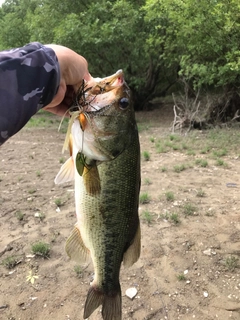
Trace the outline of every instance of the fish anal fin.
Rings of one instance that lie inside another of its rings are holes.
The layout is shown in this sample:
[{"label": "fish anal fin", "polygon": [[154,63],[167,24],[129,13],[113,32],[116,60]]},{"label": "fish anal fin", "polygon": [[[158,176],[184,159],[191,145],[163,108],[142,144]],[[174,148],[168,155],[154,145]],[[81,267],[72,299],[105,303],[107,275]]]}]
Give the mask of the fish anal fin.
[{"label": "fish anal fin", "polygon": [[123,262],[125,268],[126,266],[127,268],[131,266],[139,259],[141,250],[141,233],[140,224],[138,224],[138,227],[135,235],[133,241],[124,254],[123,258]]},{"label": "fish anal fin", "polygon": [[66,242],[65,248],[66,252],[71,259],[81,264],[82,264],[86,263],[89,259],[90,257],[90,253],[89,251],[83,242],[79,228],[76,226],[75,226]]},{"label": "fish anal fin", "polygon": [[75,176],[74,169],[74,162],[72,157],[71,157],[61,166],[60,170],[54,180],[55,184],[59,184],[71,181],[73,181]]},{"label": "fish anal fin", "polygon": [[85,304],[84,311],[84,319],[87,319],[102,303],[102,316],[103,320],[121,320],[122,318],[122,309],[121,290],[120,285],[118,286],[117,291],[107,294],[93,285],[89,290]]},{"label": "fish anal fin", "polygon": [[83,179],[86,190],[89,195],[94,196],[100,194],[101,190],[101,185],[100,178],[97,166],[96,164],[92,166],[88,166],[88,165],[84,167],[83,175]]}]

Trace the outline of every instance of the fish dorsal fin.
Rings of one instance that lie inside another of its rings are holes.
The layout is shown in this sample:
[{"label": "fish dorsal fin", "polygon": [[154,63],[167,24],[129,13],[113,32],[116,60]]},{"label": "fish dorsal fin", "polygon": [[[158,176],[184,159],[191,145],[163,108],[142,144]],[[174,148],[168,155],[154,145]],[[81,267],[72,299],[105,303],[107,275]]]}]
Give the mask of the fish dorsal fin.
[{"label": "fish dorsal fin", "polygon": [[86,190],[89,195],[94,196],[100,194],[101,188],[100,178],[98,170],[96,163],[94,165],[90,166],[88,166],[88,165],[84,167],[83,175],[83,179]]},{"label": "fish dorsal fin", "polygon": [[90,254],[89,250],[86,247],[82,239],[81,234],[79,228],[75,225],[69,237],[66,242],[65,248],[66,252],[71,259],[79,263],[83,264],[89,260]]},{"label": "fish dorsal fin", "polygon": [[124,268],[125,267],[129,267],[133,265],[138,259],[140,255],[141,249],[141,235],[140,224],[139,224],[135,235],[132,243],[124,254],[123,259]]},{"label": "fish dorsal fin", "polygon": [[55,179],[55,181],[54,179],[55,184],[59,184],[71,181],[73,181],[75,176],[74,171],[74,162],[72,157],[70,157],[62,166]]}]

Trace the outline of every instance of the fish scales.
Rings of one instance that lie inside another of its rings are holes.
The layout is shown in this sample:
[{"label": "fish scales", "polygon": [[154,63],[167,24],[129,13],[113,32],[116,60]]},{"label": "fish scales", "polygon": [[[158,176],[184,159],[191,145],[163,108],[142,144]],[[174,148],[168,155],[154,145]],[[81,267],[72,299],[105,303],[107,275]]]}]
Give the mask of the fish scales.
[{"label": "fish scales", "polygon": [[[81,218],[78,224],[85,245],[90,250],[95,272],[94,281],[92,285],[97,287],[110,296],[115,296],[120,289],[119,280],[120,268],[124,253],[128,248],[132,242],[139,226],[138,207],[138,197],[140,182],[140,155],[137,130],[132,144],[120,155],[115,159],[109,162],[105,162],[98,166],[99,173],[101,181],[101,193],[96,197],[89,196],[83,184],[83,178],[78,175],[76,179],[80,179],[81,189],[81,195],[76,193],[76,204],[79,209]],[[88,317],[89,313],[84,316]]]},{"label": "fish scales", "polygon": [[[69,147],[71,156],[62,167],[59,173],[55,179],[55,183],[60,183],[75,180],[75,197],[77,222],[66,244],[66,250],[69,256],[77,262],[84,263],[91,257],[94,268],[94,278],[88,293],[84,308],[84,319],[88,318],[98,306],[102,305],[102,316],[104,320],[122,320],[121,289],[119,281],[120,270],[122,261],[125,267],[130,266],[138,260],[140,253],[140,228],[138,210],[140,183],[140,150],[138,133],[129,89],[124,80],[121,69],[115,75],[102,79],[90,92],[90,102],[94,101],[93,106],[88,104],[85,113],[80,113],[79,120],[72,121],[71,135]],[[102,92],[107,85],[107,92],[92,98],[91,92]]]}]

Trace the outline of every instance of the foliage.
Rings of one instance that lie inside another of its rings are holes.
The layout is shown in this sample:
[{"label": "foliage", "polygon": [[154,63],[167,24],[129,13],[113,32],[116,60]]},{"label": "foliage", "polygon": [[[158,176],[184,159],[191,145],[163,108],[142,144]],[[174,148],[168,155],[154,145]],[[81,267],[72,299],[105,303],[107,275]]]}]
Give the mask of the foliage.
[{"label": "foliage", "polygon": [[136,1],[124,0],[80,0],[64,0],[60,2],[55,0],[6,0],[0,9],[0,49],[20,46],[31,41],[39,41],[43,43],[58,43],[69,47],[85,56],[89,63],[89,69],[93,76],[103,76],[111,74],[120,68],[124,70],[126,79],[132,91],[136,110],[148,107],[148,102],[156,96],[163,96],[170,90],[175,91],[181,88],[181,84],[177,84],[180,78],[186,80],[191,88],[203,88],[207,90],[212,90],[219,87],[227,92],[240,86],[240,51],[238,45],[240,38],[240,21],[239,17],[240,5],[239,0],[187,0],[183,1],[175,0],[140,0]]}]

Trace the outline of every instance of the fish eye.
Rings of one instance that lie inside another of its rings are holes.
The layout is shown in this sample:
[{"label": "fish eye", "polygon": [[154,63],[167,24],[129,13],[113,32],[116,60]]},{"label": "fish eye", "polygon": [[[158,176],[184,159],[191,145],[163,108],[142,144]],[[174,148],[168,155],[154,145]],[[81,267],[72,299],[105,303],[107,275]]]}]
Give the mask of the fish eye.
[{"label": "fish eye", "polygon": [[124,110],[125,109],[129,106],[129,102],[128,98],[123,97],[123,99],[122,97],[119,101],[119,104],[120,108]]}]

